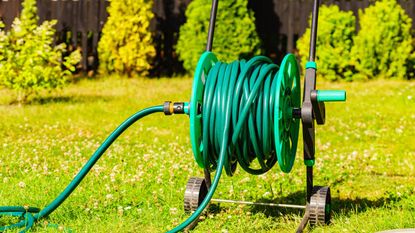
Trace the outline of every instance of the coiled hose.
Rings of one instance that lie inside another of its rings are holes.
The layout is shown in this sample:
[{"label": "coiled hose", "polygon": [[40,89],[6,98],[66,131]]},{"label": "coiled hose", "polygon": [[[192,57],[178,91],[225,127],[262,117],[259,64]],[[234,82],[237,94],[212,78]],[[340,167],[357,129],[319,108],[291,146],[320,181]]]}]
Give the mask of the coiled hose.
[{"label": "coiled hose", "polygon": [[[289,55],[283,62],[284,69],[280,72],[279,66],[272,63],[269,58],[261,56],[255,57],[248,61],[235,61],[230,64],[216,62],[208,72],[204,85],[203,99],[201,109],[196,115],[202,114],[202,125],[201,144],[196,146],[196,150],[195,157],[201,167],[212,171],[216,170],[212,184],[205,198],[192,215],[181,224],[169,232],[179,232],[196,220],[209,203],[217,187],[223,168],[229,176],[232,176],[238,163],[248,173],[257,175],[265,173],[273,167],[278,161],[282,170],[286,172],[290,171],[294,160],[298,136],[299,120],[294,118],[292,112],[294,108],[300,105],[299,74],[293,55]],[[210,57],[213,53],[205,52],[198,64],[205,63],[204,59]],[[253,162],[256,158],[259,166],[254,167]],[[194,87],[194,91],[199,88]]]},{"label": "coiled hose", "polygon": [[[204,93],[203,118],[203,130],[205,134],[203,138],[203,166],[211,171],[216,169],[221,147],[225,147],[224,154],[224,167],[227,175],[232,176],[236,168],[237,162],[246,172],[257,175],[263,174],[273,167],[277,160],[275,151],[273,119],[274,111],[274,103],[276,99],[277,78],[279,67],[266,57],[256,57],[248,61],[236,61],[230,64],[219,62],[212,68],[207,79]],[[256,158],[261,168],[251,168],[251,162]],[[223,141],[225,137],[230,139]]]}]

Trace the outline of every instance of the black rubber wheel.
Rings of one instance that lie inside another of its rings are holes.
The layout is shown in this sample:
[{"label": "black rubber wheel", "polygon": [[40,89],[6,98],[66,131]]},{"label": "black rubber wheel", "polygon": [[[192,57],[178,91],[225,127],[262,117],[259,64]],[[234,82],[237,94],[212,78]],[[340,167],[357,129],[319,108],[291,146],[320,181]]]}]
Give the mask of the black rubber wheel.
[{"label": "black rubber wheel", "polygon": [[186,187],[184,198],[184,210],[187,212],[192,212],[196,210],[198,206],[199,206],[206,196],[208,191],[205,179],[197,177],[191,177],[188,181]]},{"label": "black rubber wheel", "polygon": [[315,186],[313,189],[313,194],[310,199],[309,208],[309,221],[311,226],[321,225],[325,225],[329,224],[331,216],[331,199],[330,188],[328,187]]}]

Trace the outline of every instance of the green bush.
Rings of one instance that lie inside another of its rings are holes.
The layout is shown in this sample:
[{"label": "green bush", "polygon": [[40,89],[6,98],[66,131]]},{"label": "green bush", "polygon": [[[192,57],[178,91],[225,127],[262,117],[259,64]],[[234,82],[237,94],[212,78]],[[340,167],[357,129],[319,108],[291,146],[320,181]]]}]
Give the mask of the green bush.
[{"label": "green bush", "polygon": [[39,26],[37,24],[38,20],[36,4],[36,0],[26,0],[22,3],[23,9],[20,18],[15,19],[9,32],[4,31],[4,24],[0,24],[0,86],[15,90],[17,93],[17,102],[24,103],[29,95],[45,89],[50,90],[63,86],[68,78],[75,69],[75,65],[79,62],[81,57],[78,50],[65,57],[63,55],[66,51],[66,44],[62,44],[52,47],[55,30],[53,28],[57,21],[46,21]]},{"label": "green bush", "polygon": [[98,51],[100,64],[99,69],[101,73],[124,73],[130,76],[134,73],[138,73],[142,75],[146,75],[151,67],[151,60],[155,55],[155,49],[152,40],[152,36],[149,30],[150,22],[154,14],[151,11],[152,1],[148,0],[112,0],[108,9],[109,17],[103,29],[102,34],[103,34],[98,46]]},{"label": "green bush", "polygon": [[[248,0],[221,0],[219,3],[214,37],[213,50],[221,61],[229,62],[233,60],[244,58],[259,54],[260,50],[260,41],[255,28],[255,20],[252,11],[247,8]],[[186,11],[187,22],[180,28],[180,34],[176,50],[179,55],[180,60],[183,61],[184,67],[188,72],[193,72],[197,64],[198,59],[206,48],[207,35],[210,16],[211,0],[194,0],[189,5]]]},{"label": "green bush", "polygon": [[408,16],[399,4],[394,0],[381,0],[370,6],[363,11],[359,11],[360,25],[360,30],[355,39],[355,44],[352,50],[352,53],[357,71],[366,78],[373,78],[379,76],[385,78],[396,78],[400,79],[408,77],[408,70],[412,67],[408,67],[411,63],[410,59],[413,50],[411,32],[412,19]]},{"label": "green bush", "polygon": [[[350,80],[353,76],[351,60],[351,52],[353,44],[353,40],[355,33],[355,17],[351,11],[347,12],[341,11],[338,6],[334,5],[328,6],[324,5],[320,8],[316,54],[316,60],[318,67],[319,74],[329,80],[336,80],[341,79]],[[297,45],[303,66],[304,67],[309,55],[310,29],[309,27],[303,36],[298,40]],[[311,17],[310,19],[310,26],[311,24]]]}]

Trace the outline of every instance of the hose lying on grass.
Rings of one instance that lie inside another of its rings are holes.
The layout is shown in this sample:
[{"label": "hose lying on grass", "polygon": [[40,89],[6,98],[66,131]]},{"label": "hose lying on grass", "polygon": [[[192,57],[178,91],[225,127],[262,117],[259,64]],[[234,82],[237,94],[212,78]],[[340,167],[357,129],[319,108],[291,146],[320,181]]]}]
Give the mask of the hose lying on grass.
[{"label": "hose lying on grass", "polygon": [[163,112],[163,105],[159,106],[154,106],[143,110],[136,113],[123,122],[120,126],[116,128],[94,153],[92,156],[66,188],[59,194],[59,196],[43,209],[26,206],[4,206],[0,207],[0,215],[6,215],[16,217],[20,217],[21,220],[17,223],[5,226],[0,226],[0,230],[1,232],[12,229],[21,228],[25,228],[20,232],[23,233],[30,229],[36,222],[52,213],[57,208],[68,198],[99,159],[110,146],[122,133],[134,123],[140,119],[151,114],[159,112]]}]

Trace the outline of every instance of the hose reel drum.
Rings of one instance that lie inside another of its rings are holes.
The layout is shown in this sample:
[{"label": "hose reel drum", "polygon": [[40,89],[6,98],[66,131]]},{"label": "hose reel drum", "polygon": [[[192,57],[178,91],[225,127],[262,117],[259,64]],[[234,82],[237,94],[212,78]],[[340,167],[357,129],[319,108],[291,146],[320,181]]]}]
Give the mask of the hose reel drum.
[{"label": "hose reel drum", "polygon": [[[282,171],[287,173],[291,171],[294,163],[296,152],[298,139],[300,120],[298,114],[301,102],[300,78],[298,66],[294,55],[288,53],[283,60],[276,77],[276,90],[273,108],[273,125],[269,126],[273,128],[275,142],[274,143],[274,151],[278,158],[278,164]],[[203,99],[205,88],[205,84],[210,70],[214,67],[218,60],[214,54],[210,52],[205,52],[201,57],[199,61],[195,72],[191,98],[189,106],[190,108],[189,114],[190,120],[190,137],[193,153],[197,164],[202,168],[206,168],[203,160],[205,155],[203,155],[205,148],[203,144],[203,128]]]}]

